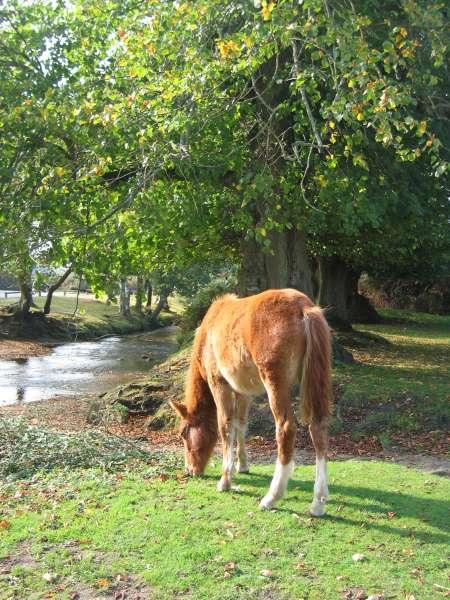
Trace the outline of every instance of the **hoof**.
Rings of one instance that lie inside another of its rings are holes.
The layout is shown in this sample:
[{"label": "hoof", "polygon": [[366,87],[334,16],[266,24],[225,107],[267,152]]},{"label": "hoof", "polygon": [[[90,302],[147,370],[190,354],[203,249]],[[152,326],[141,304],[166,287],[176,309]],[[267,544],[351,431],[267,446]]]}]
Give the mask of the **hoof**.
[{"label": "hoof", "polygon": [[218,482],[217,487],[217,491],[221,492],[228,491],[231,489],[231,482],[228,480],[224,480],[222,479]]},{"label": "hoof", "polygon": [[249,467],[247,466],[238,466],[237,472],[240,473],[250,473]]},{"label": "hoof", "polygon": [[275,501],[273,497],[269,494],[268,494],[260,501],[259,505],[260,509],[265,510],[269,510],[273,508],[275,504]]},{"label": "hoof", "polygon": [[311,515],[312,516],[317,517],[321,517],[325,515],[326,511],[324,502],[313,502],[310,507],[309,511]]}]

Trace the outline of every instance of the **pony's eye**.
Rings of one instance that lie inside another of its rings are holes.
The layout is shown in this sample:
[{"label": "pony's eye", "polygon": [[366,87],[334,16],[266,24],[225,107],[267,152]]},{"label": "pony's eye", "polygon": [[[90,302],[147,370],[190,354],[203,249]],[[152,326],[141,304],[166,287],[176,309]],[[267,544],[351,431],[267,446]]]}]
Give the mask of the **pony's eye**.
[{"label": "pony's eye", "polygon": [[187,439],[188,434],[189,426],[187,423],[180,432],[180,434],[183,439]]}]

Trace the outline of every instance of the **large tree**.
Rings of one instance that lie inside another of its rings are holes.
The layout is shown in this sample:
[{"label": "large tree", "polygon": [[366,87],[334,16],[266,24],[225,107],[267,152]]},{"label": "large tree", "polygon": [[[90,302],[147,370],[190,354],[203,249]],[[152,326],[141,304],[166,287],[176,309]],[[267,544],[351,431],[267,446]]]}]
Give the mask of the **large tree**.
[{"label": "large tree", "polygon": [[[337,317],[347,320],[333,261],[358,271],[388,255],[390,264],[412,261],[411,238],[417,258],[427,239],[442,238],[446,220],[445,192],[440,182],[446,170],[448,107],[444,9],[440,3],[410,0],[383,3],[315,0],[299,2],[232,2],[197,0],[189,3],[83,2],[37,6],[48,12],[44,46],[35,55],[46,56],[46,71],[58,73],[46,93],[32,100],[29,108],[44,130],[54,123],[52,141],[65,151],[42,172],[39,193],[48,203],[48,215],[68,227],[45,231],[55,249],[81,248],[80,257],[90,256],[90,268],[108,263],[97,258],[107,254],[115,234],[117,242],[110,256],[123,255],[129,269],[144,256],[147,269],[156,268],[155,261],[179,266],[216,253],[241,258],[239,285],[242,294],[269,287],[295,286],[336,306]],[[16,3],[8,3],[29,44],[26,21],[37,17]],[[407,181],[410,174],[419,182],[412,199]],[[419,232],[424,213],[430,216],[426,236]],[[41,216],[29,219],[29,225],[48,222]],[[7,35],[15,36],[12,25]]]}]

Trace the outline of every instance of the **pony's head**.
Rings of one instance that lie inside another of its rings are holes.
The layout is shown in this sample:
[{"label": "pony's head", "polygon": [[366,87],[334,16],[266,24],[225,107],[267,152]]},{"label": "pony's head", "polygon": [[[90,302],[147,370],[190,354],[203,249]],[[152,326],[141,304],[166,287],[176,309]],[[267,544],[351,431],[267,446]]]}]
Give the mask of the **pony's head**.
[{"label": "pony's head", "polygon": [[172,400],[170,404],[181,418],[179,431],[184,443],[185,455],[185,466],[186,472],[190,475],[197,476],[202,475],[214,448],[217,438],[217,423],[216,419],[195,417],[189,413],[186,405]]}]

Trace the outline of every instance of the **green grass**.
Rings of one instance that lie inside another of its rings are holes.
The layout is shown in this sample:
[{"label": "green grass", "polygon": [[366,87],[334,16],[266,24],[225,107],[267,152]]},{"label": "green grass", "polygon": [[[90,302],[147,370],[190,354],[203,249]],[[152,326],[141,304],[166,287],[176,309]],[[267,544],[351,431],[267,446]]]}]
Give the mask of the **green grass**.
[{"label": "green grass", "polygon": [[[390,414],[384,411],[386,425],[399,429],[420,430],[445,429],[448,425],[450,414],[449,392],[450,388],[450,317],[396,310],[380,310],[386,322],[376,325],[358,325],[356,330],[379,337],[372,340],[349,342],[355,357],[360,363],[352,365],[335,364],[334,378],[340,389],[340,403],[344,406],[368,407],[406,401],[406,408],[395,411]],[[383,419],[380,413],[375,419]]]},{"label": "green grass", "polygon": [[[422,600],[440,598],[448,585],[444,573],[448,536],[448,515],[449,481],[389,463],[353,461],[330,463],[331,500],[328,515],[322,519],[311,519],[306,512],[312,496],[313,467],[300,467],[295,471],[287,496],[276,511],[260,512],[257,504],[269,485],[272,467],[258,466],[249,474],[236,476],[235,482],[239,487],[230,493],[220,494],[215,489],[218,476],[218,465],[212,465],[204,478],[195,480],[178,477],[171,466],[155,472],[155,467],[141,466],[132,471],[110,472],[96,469],[54,471],[51,475],[38,474],[28,481],[3,484],[1,488],[0,557],[12,556],[12,571],[0,581],[0,598],[68,598],[81,583],[100,596],[115,589],[119,577],[129,576],[146,584],[154,599],[194,598],[199,599],[340,599],[345,590],[357,587],[369,594],[384,594],[385,598],[406,599],[409,593]],[[356,563],[351,557],[356,553],[363,554],[364,560]],[[50,583],[42,576],[51,574]]]}]

